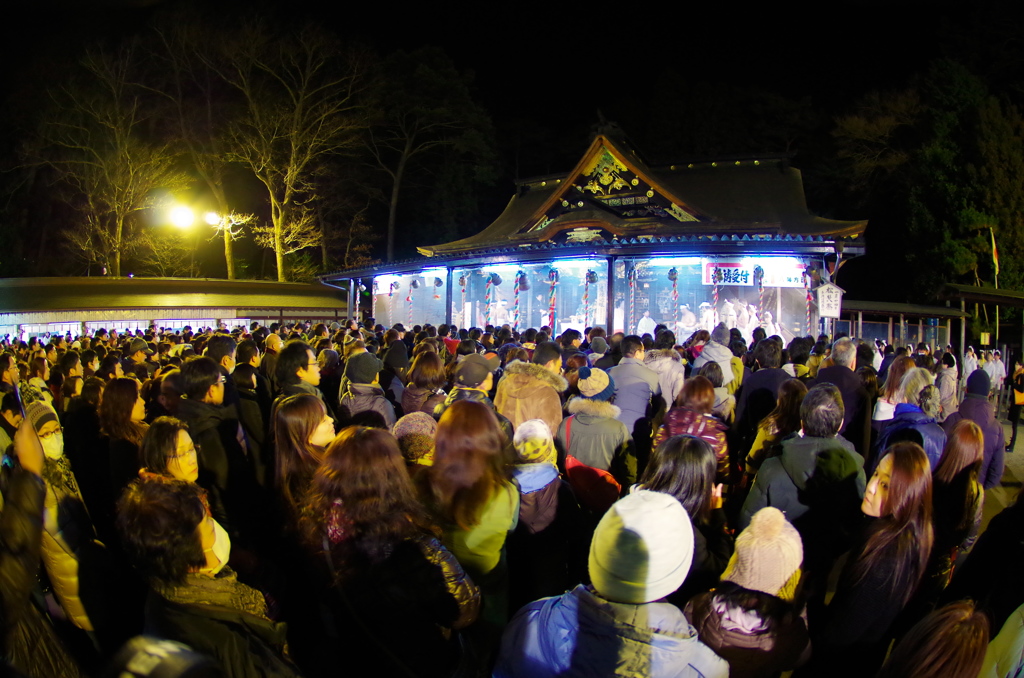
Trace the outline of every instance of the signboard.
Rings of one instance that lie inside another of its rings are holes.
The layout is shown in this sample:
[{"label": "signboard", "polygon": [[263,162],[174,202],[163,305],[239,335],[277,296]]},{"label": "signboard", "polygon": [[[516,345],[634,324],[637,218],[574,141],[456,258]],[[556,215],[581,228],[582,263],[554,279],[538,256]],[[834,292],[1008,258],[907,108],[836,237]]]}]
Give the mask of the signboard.
[{"label": "signboard", "polygon": [[980,335],[980,343],[982,346],[986,346],[990,345],[991,341],[991,333],[987,332],[981,332]]},{"label": "signboard", "polygon": [[817,296],[819,316],[823,318],[833,318],[838,319],[841,313],[842,299],[844,292],[841,288],[831,283],[826,283],[814,289]]},{"label": "signboard", "polygon": [[701,259],[703,285],[714,285],[713,277],[716,267],[720,275],[719,284],[726,286],[755,286],[757,282],[754,273],[756,267],[761,266],[764,272],[763,286],[767,288],[776,287],[804,287],[803,273],[807,264],[788,258],[774,258],[770,257],[756,258],[748,258],[738,259]]}]

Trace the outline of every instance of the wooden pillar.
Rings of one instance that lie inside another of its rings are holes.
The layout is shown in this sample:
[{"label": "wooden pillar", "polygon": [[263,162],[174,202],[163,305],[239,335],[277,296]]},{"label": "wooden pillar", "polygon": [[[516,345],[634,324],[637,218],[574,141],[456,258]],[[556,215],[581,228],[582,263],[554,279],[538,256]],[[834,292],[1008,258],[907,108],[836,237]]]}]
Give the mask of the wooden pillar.
[{"label": "wooden pillar", "polygon": [[858,310],[857,314],[858,328],[857,337],[863,339],[863,312]]},{"label": "wooden pillar", "polygon": [[887,344],[893,344],[893,319],[891,315],[888,318]]},{"label": "wooden pillar", "polygon": [[899,345],[904,346],[906,345],[906,332],[905,317],[903,313],[900,313],[900,328]]},{"label": "wooden pillar", "polygon": [[951,318],[947,318],[946,328],[947,332],[946,337],[946,344],[952,346],[952,322]]}]

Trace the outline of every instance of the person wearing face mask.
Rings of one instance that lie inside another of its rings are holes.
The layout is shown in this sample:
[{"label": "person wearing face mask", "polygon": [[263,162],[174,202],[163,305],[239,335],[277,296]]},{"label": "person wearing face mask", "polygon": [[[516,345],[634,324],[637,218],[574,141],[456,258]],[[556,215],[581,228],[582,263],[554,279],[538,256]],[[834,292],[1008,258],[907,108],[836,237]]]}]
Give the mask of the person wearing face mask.
[{"label": "person wearing face mask", "polygon": [[263,593],[240,582],[227,563],[230,557],[230,543],[224,530],[211,518],[204,505],[202,489],[194,483],[175,480],[140,480],[129,485],[118,504],[118,531],[132,565],[149,582],[151,590],[146,602],[145,633],[184,643],[218,661],[227,676],[280,677],[300,676],[299,669],[288,659],[286,647],[287,625],[271,619]]},{"label": "person wearing face mask", "polygon": [[83,557],[91,553],[96,542],[95,532],[69,461],[63,452],[63,434],[55,410],[48,404],[38,401],[27,406],[26,415],[41,440],[44,456],[42,475],[46,488],[43,517],[42,561],[52,586],[52,592],[68,620],[79,629],[90,632],[95,629],[83,597],[90,592],[80,590],[80,567]]},{"label": "person wearing face mask", "polygon": [[860,543],[852,550],[822,624],[811,620],[814,659],[806,675],[853,676],[874,675],[883,660],[891,638],[891,626],[918,588],[926,569],[934,539],[932,520],[932,477],[928,457],[918,443],[899,442],[886,450],[867,486],[860,509],[870,520]]}]

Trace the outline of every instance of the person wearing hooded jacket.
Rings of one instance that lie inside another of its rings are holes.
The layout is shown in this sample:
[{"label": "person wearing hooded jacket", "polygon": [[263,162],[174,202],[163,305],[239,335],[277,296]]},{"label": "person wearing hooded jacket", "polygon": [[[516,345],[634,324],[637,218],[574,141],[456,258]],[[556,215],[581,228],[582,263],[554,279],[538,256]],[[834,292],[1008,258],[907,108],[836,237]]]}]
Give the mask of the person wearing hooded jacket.
[{"label": "person wearing hooded jacket", "polygon": [[885,451],[894,443],[906,440],[922,445],[933,472],[941,459],[946,442],[946,433],[936,420],[939,410],[939,390],[934,386],[932,374],[924,368],[912,368],[905,374],[900,384],[904,402],[898,404],[895,409],[895,416],[891,422],[879,436],[871,470],[884,455]]},{"label": "person wearing hooded jacket", "polygon": [[729,665],[698,639],[695,630],[678,608],[662,599],[680,587],[688,573],[693,555],[693,533],[689,516],[677,499],[664,493],[639,490],[616,502],[600,521],[591,543],[588,567],[592,585],[580,585],[559,596],[538,600],[522,608],[507,625],[493,675],[497,678],[553,678],[561,676],[651,677],[701,676],[705,678],[726,678]]},{"label": "person wearing hooded jacket", "polygon": [[519,520],[507,543],[510,580],[510,608],[514,609],[545,596],[558,595],[582,580],[585,568],[585,547],[589,542],[589,535],[583,523],[583,514],[568,483],[561,478],[557,466],[557,453],[550,430],[542,420],[535,419],[522,423],[515,432],[516,463],[513,469],[513,478],[520,491]]},{"label": "person wearing hooded jacket", "polygon": [[344,375],[345,377],[340,406],[345,409],[350,418],[362,412],[369,411],[378,413],[389,430],[395,423],[397,418],[394,407],[386,397],[379,381],[383,366],[380,360],[373,354],[365,352],[351,356],[347,363]]},{"label": "person wearing hooded jacket", "polygon": [[983,430],[984,444],[984,455],[978,478],[984,488],[988,490],[999,485],[1003,474],[1004,466],[1004,448],[1005,434],[1001,423],[996,419],[993,405],[987,398],[990,387],[989,375],[983,370],[976,369],[967,376],[966,394],[958,409],[943,421],[942,426],[947,435],[951,433],[957,422],[964,418],[973,421]]},{"label": "person wearing hooded jacket", "polygon": [[621,487],[628,487],[637,481],[637,461],[632,437],[624,424],[618,420],[621,410],[610,402],[616,387],[614,380],[602,369],[585,367],[580,367],[578,384],[580,395],[572,398],[567,404],[567,410],[571,414],[558,425],[556,437],[567,454],[574,457],[587,466],[610,472]]},{"label": "person wearing hooded jacket", "polygon": [[705,364],[709,362],[715,362],[720,365],[723,375],[722,387],[728,388],[733,379],[732,360],[733,354],[728,346],[730,337],[729,330],[724,323],[718,323],[711,335],[711,340],[704,347],[701,353],[693,362],[693,369],[698,370]]},{"label": "person wearing hooded jacket", "polygon": [[781,510],[800,533],[805,547],[805,568],[808,573],[809,594],[824,595],[824,585],[835,559],[850,546],[860,522],[860,506],[866,486],[864,459],[840,433],[844,412],[842,397],[837,387],[829,382],[813,386],[804,398],[800,410],[802,431],[783,439],[781,456],[766,459],[758,471],[741,511],[739,527],[745,528],[757,512],[768,505]]},{"label": "person wearing hooded jacket", "polygon": [[674,348],[663,348],[646,351],[644,358],[644,366],[655,372],[658,376],[660,390],[668,408],[673,406],[683,386],[686,376],[685,368],[680,355]]},{"label": "person wearing hooded jacket", "polygon": [[537,345],[530,362],[513,361],[506,366],[504,376],[499,382],[494,401],[495,409],[510,421],[513,428],[530,419],[543,419],[552,431],[557,429],[562,419],[562,403],[560,394],[568,389],[568,382],[561,376],[562,352],[554,342],[544,342]]}]

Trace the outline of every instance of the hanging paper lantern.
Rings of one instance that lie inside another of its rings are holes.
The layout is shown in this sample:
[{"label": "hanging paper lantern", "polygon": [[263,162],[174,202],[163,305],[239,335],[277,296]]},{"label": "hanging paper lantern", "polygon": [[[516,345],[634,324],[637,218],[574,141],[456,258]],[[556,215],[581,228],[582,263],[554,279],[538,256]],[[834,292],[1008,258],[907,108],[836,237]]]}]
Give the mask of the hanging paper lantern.
[{"label": "hanging paper lantern", "polygon": [[436,277],[435,276],[433,285],[436,288],[442,287],[444,283],[440,277]]},{"label": "hanging paper lantern", "polygon": [[583,299],[584,313],[584,323],[585,325],[589,324],[589,286],[597,282],[597,273],[589,269],[586,273],[585,278]]}]

